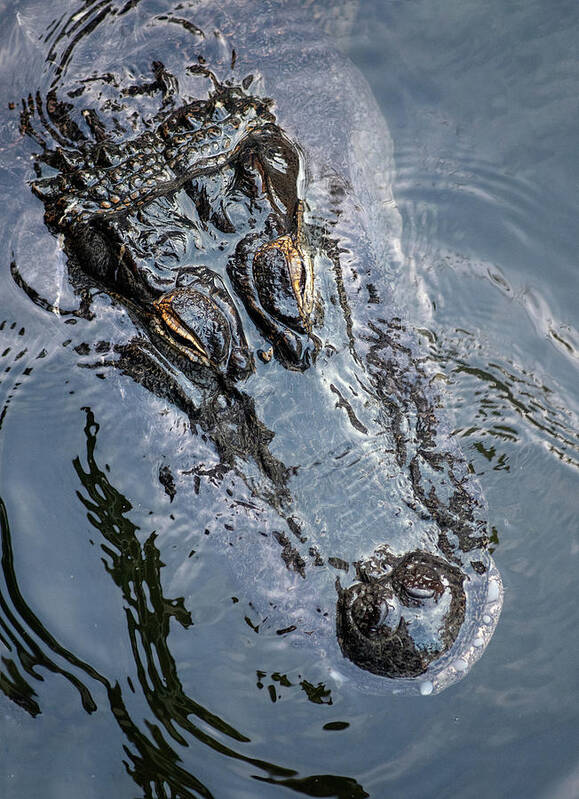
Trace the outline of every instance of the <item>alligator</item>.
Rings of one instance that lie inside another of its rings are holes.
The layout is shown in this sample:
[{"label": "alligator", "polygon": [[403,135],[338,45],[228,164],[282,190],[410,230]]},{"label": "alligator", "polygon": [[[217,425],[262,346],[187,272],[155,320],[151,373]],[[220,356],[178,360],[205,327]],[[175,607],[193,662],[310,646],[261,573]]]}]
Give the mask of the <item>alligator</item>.
[{"label": "alligator", "polygon": [[[222,4],[196,3],[188,14],[170,8],[154,17],[131,72],[118,60],[122,42],[108,29],[105,50],[110,62],[101,74],[69,52],[54,60],[54,79],[48,91],[24,98],[20,129],[37,144],[31,189],[43,203],[46,227],[62,240],[72,284],[85,299],[73,313],[91,318],[91,296],[104,292],[129,315],[140,334],[131,342],[113,344],[111,364],[184,412],[194,427],[201,427],[214,452],[211,489],[224,508],[233,494],[237,500],[236,530],[242,530],[232,556],[241,573],[252,572],[251,590],[273,570],[277,586],[263,586],[263,609],[271,628],[297,643],[323,646],[334,668],[368,691],[436,692],[465,675],[492,637],[502,603],[501,579],[490,554],[485,502],[443,410],[444,396],[416,333],[397,309],[392,284],[402,264],[399,215],[392,197],[392,147],[386,126],[361,76],[313,32],[291,36],[285,2],[266,4],[269,17],[248,13],[246,0]],[[184,489],[184,470],[159,474],[168,494]],[[23,277],[13,263],[13,278],[38,304],[55,309]],[[160,40],[177,35],[173,64],[168,64]],[[196,493],[205,471],[196,469]],[[201,446],[192,435],[189,448]]]}]

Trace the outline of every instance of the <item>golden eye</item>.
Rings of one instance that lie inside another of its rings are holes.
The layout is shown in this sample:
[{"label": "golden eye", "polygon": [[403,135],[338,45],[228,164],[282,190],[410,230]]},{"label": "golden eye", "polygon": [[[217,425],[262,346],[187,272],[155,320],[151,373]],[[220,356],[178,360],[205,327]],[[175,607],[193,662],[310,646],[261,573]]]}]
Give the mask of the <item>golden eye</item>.
[{"label": "golden eye", "polygon": [[260,247],[254,256],[253,273],[257,291],[263,306],[275,318],[301,331],[309,329],[309,315],[312,309],[312,294],[311,287],[313,280],[299,250],[295,245],[290,235],[285,235]]},{"label": "golden eye", "polygon": [[177,341],[181,341],[193,350],[195,354],[203,360],[208,360],[208,353],[185,320],[190,313],[192,305],[200,298],[204,299],[201,294],[196,297],[185,295],[183,291],[178,290],[164,295],[155,301],[154,305],[166,329],[176,337]]}]

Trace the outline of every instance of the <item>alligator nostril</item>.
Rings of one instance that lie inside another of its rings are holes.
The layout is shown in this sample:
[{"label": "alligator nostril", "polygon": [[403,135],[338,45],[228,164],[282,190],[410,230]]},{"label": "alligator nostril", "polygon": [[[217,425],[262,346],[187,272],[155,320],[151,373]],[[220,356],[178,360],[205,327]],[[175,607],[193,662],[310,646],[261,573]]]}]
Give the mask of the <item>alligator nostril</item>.
[{"label": "alligator nostril", "polygon": [[433,598],[435,595],[434,589],[428,588],[423,588],[416,586],[405,587],[405,589],[407,594],[414,599],[421,600]]},{"label": "alligator nostril", "polygon": [[394,608],[390,606],[387,602],[382,602],[378,609],[378,620],[377,627],[384,626],[392,615]]},{"label": "alligator nostril", "polygon": [[365,638],[372,639],[382,635],[390,635],[397,627],[400,621],[400,613],[397,600],[390,590],[378,582],[374,582],[359,585],[356,590],[357,595],[350,607],[351,618],[357,629]]},{"label": "alligator nostril", "polygon": [[382,602],[372,609],[372,613],[367,616],[365,620],[367,623],[362,632],[367,638],[372,639],[377,637],[381,633],[390,631],[390,624],[392,613],[392,609],[387,602]]},{"label": "alligator nostril", "polygon": [[375,610],[378,619],[375,626],[376,634],[381,633],[391,634],[398,628],[401,618],[400,609],[398,603],[394,597],[382,600]]}]

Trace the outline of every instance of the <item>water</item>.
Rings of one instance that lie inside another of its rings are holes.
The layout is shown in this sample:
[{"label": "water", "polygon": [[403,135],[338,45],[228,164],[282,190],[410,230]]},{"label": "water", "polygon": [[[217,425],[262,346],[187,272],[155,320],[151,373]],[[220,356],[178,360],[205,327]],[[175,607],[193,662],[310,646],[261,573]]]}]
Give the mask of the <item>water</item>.
[{"label": "water", "polygon": [[[34,305],[8,276],[11,252],[26,253],[36,274],[46,264],[45,294],[67,308],[79,303],[67,284],[64,259],[22,181],[27,169],[17,137],[17,118],[3,107],[1,193],[14,199],[3,211],[4,265],[0,273],[2,361],[0,451],[0,494],[5,505],[1,618],[11,620],[0,631],[2,693],[18,697],[24,709],[2,696],[0,746],[2,796],[121,796],[153,795],[172,795],[163,779],[172,778],[175,796],[276,797],[281,787],[312,796],[508,797],[571,799],[579,793],[575,576],[577,551],[577,396],[577,161],[575,157],[578,13],[575,4],[534,2],[518,5],[417,3],[362,3],[333,33],[369,80],[393,136],[396,175],[393,190],[402,218],[403,269],[396,288],[398,303],[416,326],[448,382],[448,402],[463,449],[476,470],[488,502],[494,553],[506,589],[502,617],[485,654],[463,681],[434,697],[369,696],[326,674],[317,649],[289,648],[283,638],[259,634],[260,617],[239,593],[239,584],[219,548],[206,545],[203,520],[192,523],[190,506],[177,495],[172,503],[159,483],[156,441],[173,435],[180,418],[142,388],[113,378],[105,368],[78,369],[77,342],[91,339],[84,319],[72,325]],[[4,43],[3,68],[17,87],[34,85],[21,37]],[[101,314],[122,338],[128,324],[122,311],[102,300]],[[187,463],[186,435],[171,464]],[[29,30],[25,5],[20,30]]]}]

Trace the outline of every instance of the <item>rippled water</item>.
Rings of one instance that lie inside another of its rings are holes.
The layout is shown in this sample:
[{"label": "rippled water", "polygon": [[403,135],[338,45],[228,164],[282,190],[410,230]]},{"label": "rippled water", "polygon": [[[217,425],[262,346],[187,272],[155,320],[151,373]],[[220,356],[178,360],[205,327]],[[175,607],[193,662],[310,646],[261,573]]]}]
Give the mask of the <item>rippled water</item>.
[{"label": "rippled water", "polygon": [[[579,12],[574,3],[523,3],[364,3],[338,19],[332,34],[369,80],[393,136],[396,174],[393,192],[402,217],[402,269],[395,288],[397,302],[419,333],[448,385],[447,400],[458,437],[487,497],[494,555],[503,577],[506,598],[498,628],[483,657],[464,680],[436,697],[373,696],[358,692],[348,680],[329,679],[317,649],[287,647],[284,638],[259,633],[261,617],[239,593],[239,580],[220,547],[206,546],[202,522],[192,526],[189,502],[168,496],[158,481],[157,443],[175,436],[176,417],[142,388],[113,378],[105,367],[78,369],[77,345],[89,337],[84,319],[73,325],[33,304],[9,276],[11,252],[27,253],[36,273],[47,277],[36,288],[64,308],[79,304],[67,282],[64,257],[23,184],[28,168],[19,140],[17,116],[6,109],[13,87],[33,82],[19,47],[38,23],[32,13],[52,19],[48,6],[0,3],[9,36],[3,35],[2,68],[3,106],[0,180],[7,203],[3,213],[4,262],[0,274],[0,506],[3,538],[0,625],[0,782],[2,797],[165,796],[268,797],[291,791],[311,796],[512,797],[570,799],[579,793],[576,581],[578,498],[578,287],[576,271],[579,168],[576,155]],[[103,298],[101,311],[119,339],[127,335],[125,314]],[[80,361],[94,366],[109,357],[105,345]],[[174,463],[187,463],[186,435]]]}]

